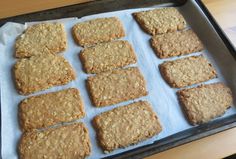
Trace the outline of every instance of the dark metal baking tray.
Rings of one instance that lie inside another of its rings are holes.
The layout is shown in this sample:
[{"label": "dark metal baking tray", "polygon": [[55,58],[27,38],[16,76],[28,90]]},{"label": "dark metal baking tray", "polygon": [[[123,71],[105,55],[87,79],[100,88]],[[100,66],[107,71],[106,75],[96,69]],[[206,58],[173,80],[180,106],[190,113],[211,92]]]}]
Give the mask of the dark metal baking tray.
[{"label": "dark metal baking tray", "polygon": [[[0,19],[0,26],[10,21],[13,22],[23,23],[27,21],[37,21],[55,19],[70,17],[82,17],[88,15],[112,11],[128,9],[135,8],[147,7],[160,4],[167,4],[170,6],[181,6],[185,4],[188,0],[141,0],[99,0],[95,1],[63,7],[49,10],[32,13],[13,17],[2,19]],[[232,128],[236,126],[236,115],[231,115],[231,116],[215,120],[208,123],[204,124],[182,131],[170,136],[166,137],[151,144],[115,155],[107,157],[105,158],[141,158],[152,155],[183,144],[205,137],[209,136],[216,133]],[[205,15],[210,23],[234,58],[236,61],[236,51],[234,47],[208,10],[203,3],[199,0],[195,0],[198,6]]]}]

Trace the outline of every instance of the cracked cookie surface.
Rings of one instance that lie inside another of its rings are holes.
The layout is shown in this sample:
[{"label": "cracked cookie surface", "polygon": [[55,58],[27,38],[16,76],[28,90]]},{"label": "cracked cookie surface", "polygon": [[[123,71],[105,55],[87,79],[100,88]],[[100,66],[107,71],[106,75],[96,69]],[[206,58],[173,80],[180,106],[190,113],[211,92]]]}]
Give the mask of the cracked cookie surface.
[{"label": "cracked cookie surface", "polygon": [[15,45],[15,49],[16,49],[15,53],[15,57],[20,58],[30,57],[32,56],[39,55],[56,54],[66,50],[67,46],[66,32],[65,29],[64,25],[60,23],[39,23],[41,24],[36,24],[32,26],[29,26],[24,33],[17,38]]},{"label": "cracked cookie surface", "polygon": [[45,90],[54,86],[64,85],[68,83],[76,78],[75,73],[68,61],[63,57],[58,55],[49,54],[46,56],[41,55],[39,56],[33,56],[29,58],[25,58],[18,60],[14,66],[13,70],[15,79],[16,86],[19,93],[23,95],[27,95],[36,92],[40,91]]}]

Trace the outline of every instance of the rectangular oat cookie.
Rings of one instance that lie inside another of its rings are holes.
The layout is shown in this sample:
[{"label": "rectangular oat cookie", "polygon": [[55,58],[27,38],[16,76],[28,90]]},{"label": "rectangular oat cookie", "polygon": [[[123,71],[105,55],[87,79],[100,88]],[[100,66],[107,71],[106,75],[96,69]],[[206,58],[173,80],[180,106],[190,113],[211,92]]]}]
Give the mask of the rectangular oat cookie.
[{"label": "rectangular oat cookie", "polygon": [[127,147],[129,145],[138,143],[138,142],[152,137],[160,133],[162,129],[158,118],[148,102],[144,101],[133,103],[128,105],[119,107],[103,113],[97,116],[93,120],[93,124],[96,130],[97,137],[98,141],[104,152],[109,152],[119,148]]},{"label": "rectangular oat cookie", "polygon": [[208,61],[208,60],[201,55],[202,56],[192,56],[175,60],[171,61],[167,61],[159,65],[159,68],[161,73],[163,77],[170,86],[175,88],[179,88],[188,86],[202,82],[215,78],[217,76],[216,71],[213,67]]},{"label": "rectangular oat cookie", "polygon": [[66,50],[67,46],[66,32],[65,29],[64,25],[60,23],[39,23],[41,24],[36,24],[27,28],[25,32],[17,38],[15,45],[15,57],[19,58],[32,57],[30,56],[40,55],[55,54]]},{"label": "rectangular oat cookie", "polygon": [[88,73],[98,73],[110,70],[117,68],[120,68],[126,66],[130,64],[133,64],[137,62],[137,59],[133,49],[131,45],[128,41],[118,40],[119,41],[114,41],[106,43],[99,44],[93,47],[85,48],[85,49],[81,51],[80,56],[82,62],[85,70]]},{"label": "rectangular oat cookie", "polygon": [[95,76],[90,76],[87,80],[87,85],[90,95],[90,97],[94,105],[98,107],[103,106],[105,106],[115,104],[125,101],[141,97],[147,95],[146,85],[144,77],[142,75],[137,67],[130,67],[130,68],[114,70],[98,74]]},{"label": "rectangular oat cookie", "polygon": [[27,95],[36,92],[50,88],[54,86],[63,85],[64,85],[75,79],[75,73],[71,66],[67,60],[61,56],[50,54],[46,55],[48,56],[39,55],[41,56],[33,56],[29,58],[26,58],[18,60],[16,64],[14,66],[13,71],[14,73],[16,86],[19,93],[23,95]]},{"label": "rectangular oat cookie", "polygon": [[163,33],[172,32],[183,29],[186,27],[186,23],[185,20],[178,10],[174,8],[163,8],[161,9],[154,9],[152,10],[139,12],[133,13],[133,15],[136,20],[142,28],[143,30],[152,35],[163,34]]},{"label": "rectangular oat cookie", "polygon": [[91,46],[97,44],[97,43],[108,42],[112,40],[120,38],[125,36],[125,32],[123,28],[123,26],[120,20],[116,17],[110,17],[108,18],[99,18],[83,22],[77,23],[77,24],[73,26],[72,31],[73,36],[78,45],[85,47],[86,46]]},{"label": "rectangular oat cookie", "polygon": [[227,108],[228,108],[232,105],[233,97],[232,99],[232,94],[230,88],[229,88],[222,83],[213,83],[215,84],[201,85],[199,86],[194,88],[186,89],[181,90],[177,92],[179,99],[180,103],[182,106],[188,118],[189,122],[193,125],[195,125],[205,123],[215,118],[224,114]]},{"label": "rectangular oat cookie", "polygon": [[204,48],[202,43],[195,33],[192,30],[188,29],[190,30],[179,31],[177,32],[164,34],[153,36],[151,40],[151,45],[155,52],[158,57],[162,59],[171,57],[183,55],[192,53],[202,51]]},{"label": "rectangular oat cookie", "polygon": [[30,97],[26,99],[23,100],[19,105],[19,118],[21,129],[24,131],[28,131],[33,129],[46,128],[46,127],[54,125],[61,122],[69,122],[78,119],[83,118],[85,115],[84,106],[78,89],[74,88],[71,88],[67,89],[56,92],[46,94]]},{"label": "rectangular oat cookie", "polygon": [[91,151],[91,144],[88,131],[84,124],[82,123],[76,123],[74,124],[60,127],[46,130],[44,131],[34,131],[23,133],[18,147],[19,151],[20,158],[23,159],[32,159],[55,158],[72,158],[70,159],[75,158],[82,159],[90,155]]}]

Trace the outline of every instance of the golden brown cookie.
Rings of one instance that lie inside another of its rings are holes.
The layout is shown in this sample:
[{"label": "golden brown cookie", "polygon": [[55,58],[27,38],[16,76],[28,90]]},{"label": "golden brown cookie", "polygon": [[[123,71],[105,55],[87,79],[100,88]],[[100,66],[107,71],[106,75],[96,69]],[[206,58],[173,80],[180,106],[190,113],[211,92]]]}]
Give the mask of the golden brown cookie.
[{"label": "golden brown cookie", "polygon": [[182,31],[178,31],[178,32],[164,34],[153,36],[151,40],[151,45],[154,50],[156,54],[159,58],[166,58],[183,55],[201,51],[204,49],[203,45],[200,40],[195,33],[191,30],[186,30]]},{"label": "golden brown cookie", "polygon": [[173,32],[175,31],[184,29],[186,27],[186,23],[185,20],[178,10],[174,8],[164,8],[160,9],[154,9],[152,10],[139,12],[133,13],[133,15],[136,20],[144,30],[148,33],[152,35],[155,35],[169,32]]},{"label": "golden brown cookie", "polygon": [[15,51],[15,56],[18,58],[31,57],[31,56],[40,55],[55,54],[66,50],[67,45],[66,32],[63,24],[59,23],[39,23],[41,24],[36,24],[27,28],[25,32],[17,38],[15,45],[16,53]]},{"label": "golden brown cookie", "polygon": [[13,69],[15,78],[16,86],[19,93],[23,95],[27,95],[32,93],[50,88],[54,86],[63,85],[64,85],[75,79],[75,73],[67,60],[61,56],[50,54],[46,55],[48,56],[39,55],[41,56],[33,56],[29,58],[26,58],[18,60]]},{"label": "golden brown cookie", "polygon": [[99,18],[92,20],[87,21],[76,24],[72,29],[72,33],[77,44],[84,47],[85,46],[91,46],[100,43],[104,42],[108,42],[112,40],[120,38],[125,36],[125,32],[122,25],[121,21],[116,17],[110,17],[108,18]]},{"label": "golden brown cookie", "polygon": [[70,159],[74,158],[78,159],[82,159],[90,155],[91,151],[91,145],[88,131],[84,124],[82,123],[76,123],[74,124],[60,127],[46,130],[44,131],[37,131],[27,132],[22,135],[19,146],[19,150],[20,158],[23,159],[39,159],[48,158],[46,159],[53,158],[53,159],[60,158],[66,158]]},{"label": "golden brown cookie", "polygon": [[179,100],[188,118],[189,122],[193,125],[205,123],[215,118],[224,114],[227,108],[228,108],[232,105],[233,97],[232,99],[232,94],[230,88],[229,88],[222,83],[213,83],[215,84],[201,85],[199,86],[194,88],[186,89],[181,90],[177,92],[178,96],[179,96]]},{"label": "golden brown cookie", "polygon": [[90,96],[94,105],[98,107],[110,105],[137,98],[147,95],[146,84],[144,78],[137,67],[130,67],[130,68],[114,70],[98,74],[95,76],[90,76],[87,81],[88,91],[89,89]]},{"label": "golden brown cookie", "polygon": [[175,60],[171,61],[167,61],[159,65],[160,71],[163,77],[170,86],[175,88],[179,88],[188,86],[202,82],[215,78],[217,74],[215,70],[211,64],[209,63],[207,59],[202,56],[190,56],[192,57],[188,57]]},{"label": "golden brown cookie", "polygon": [[110,70],[117,68],[120,68],[137,62],[137,59],[135,55],[134,51],[132,47],[129,43],[128,41],[118,40],[120,41],[114,41],[97,45],[93,47],[85,48],[85,49],[81,51],[80,55],[84,68],[87,73],[98,73]]},{"label": "golden brown cookie", "polygon": [[81,97],[80,96],[79,90],[75,88],[71,88],[67,89],[56,92],[30,97],[22,101],[19,106],[19,119],[22,131],[30,131],[28,130],[43,128],[54,125],[61,122],[69,122],[78,119],[82,118],[85,116],[85,112]]},{"label": "golden brown cookie", "polygon": [[128,105],[119,107],[103,113],[95,117],[93,120],[94,127],[96,128],[97,136],[98,141],[104,152],[109,152],[122,147],[126,147],[132,144],[136,144],[140,141],[150,138],[157,134],[161,132],[162,128],[158,119],[158,118],[148,102],[144,101],[133,103]]}]

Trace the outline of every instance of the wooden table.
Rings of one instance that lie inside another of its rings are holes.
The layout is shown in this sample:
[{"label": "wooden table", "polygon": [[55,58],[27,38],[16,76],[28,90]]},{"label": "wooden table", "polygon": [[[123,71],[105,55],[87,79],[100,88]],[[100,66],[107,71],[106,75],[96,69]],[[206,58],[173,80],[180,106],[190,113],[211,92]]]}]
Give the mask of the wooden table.
[{"label": "wooden table", "polygon": [[[180,146],[160,153],[146,158],[149,159],[201,159],[205,158],[214,159],[222,158],[230,155],[236,153],[236,128],[228,130],[205,138]],[[12,16],[42,10],[63,6],[84,2],[90,0],[45,0],[41,1],[25,0],[6,0],[8,1],[0,0],[0,18]],[[236,46],[236,0],[203,0],[203,1],[214,16],[218,22]]]}]

